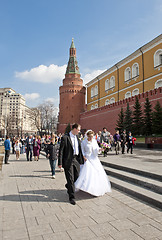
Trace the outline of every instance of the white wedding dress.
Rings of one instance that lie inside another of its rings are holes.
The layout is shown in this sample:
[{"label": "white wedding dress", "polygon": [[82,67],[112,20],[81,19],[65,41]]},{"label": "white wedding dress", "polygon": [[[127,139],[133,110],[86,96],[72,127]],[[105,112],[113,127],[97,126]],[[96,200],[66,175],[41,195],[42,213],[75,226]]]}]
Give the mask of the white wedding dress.
[{"label": "white wedding dress", "polygon": [[88,141],[86,137],[82,142],[81,147],[82,147],[83,157],[84,155],[87,159],[84,164],[85,165],[81,166],[80,174],[78,178],[75,183],[75,189],[76,191],[81,190],[89,193],[94,196],[101,196],[108,192],[111,192],[111,186],[107,176],[100,161],[98,157],[98,153],[99,149],[96,139],[92,139],[92,141]]}]

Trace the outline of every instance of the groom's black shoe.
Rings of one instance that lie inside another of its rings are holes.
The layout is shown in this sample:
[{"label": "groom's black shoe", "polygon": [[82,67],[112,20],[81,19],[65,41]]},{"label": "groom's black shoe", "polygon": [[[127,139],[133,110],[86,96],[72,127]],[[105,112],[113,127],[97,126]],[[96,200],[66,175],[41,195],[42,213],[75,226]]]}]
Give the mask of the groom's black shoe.
[{"label": "groom's black shoe", "polygon": [[68,190],[68,186],[66,182],[65,186]]},{"label": "groom's black shoe", "polygon": [[69,199],[69,202],[73,205],[77,204],[76,203],[74,199]]}]

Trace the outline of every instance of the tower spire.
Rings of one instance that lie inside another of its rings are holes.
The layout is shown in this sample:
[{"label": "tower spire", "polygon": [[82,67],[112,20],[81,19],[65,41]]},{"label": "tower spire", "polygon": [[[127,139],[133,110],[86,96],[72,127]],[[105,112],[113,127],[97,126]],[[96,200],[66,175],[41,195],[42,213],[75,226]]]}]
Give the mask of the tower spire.
[{"label": "tower spire", "polygon": [[72,42],[70,48],[70,55],[67,68],[66,70],[66,74],[71,73],[69,74],[73,74],[77,73],[75,74],[80,74],[78,64],[76,57],[76,49],[74,43],[74,38],[72,38]]}]

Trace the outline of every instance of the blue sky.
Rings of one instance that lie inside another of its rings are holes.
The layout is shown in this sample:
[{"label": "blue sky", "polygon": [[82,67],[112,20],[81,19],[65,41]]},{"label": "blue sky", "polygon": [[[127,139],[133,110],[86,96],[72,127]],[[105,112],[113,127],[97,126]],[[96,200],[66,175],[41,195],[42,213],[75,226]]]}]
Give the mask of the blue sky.
[{"label": "blue sky", "polygon": [[118,0],[114,1],[106,0],[28,0],[0,0],[0,87],[10,87],[25,96],[27,106],[34,107],[46,100],[50,99],[57,107],[59,102],[59,88],[65,75],[66,66],[69,58],[69,49],[73,36],[75,46],[77,50],[77,58],[80,69],[81,76],[85,83],[127,56],[143,45],[150,41],[157,36],[161,34],[162,12],[162,0]]}]

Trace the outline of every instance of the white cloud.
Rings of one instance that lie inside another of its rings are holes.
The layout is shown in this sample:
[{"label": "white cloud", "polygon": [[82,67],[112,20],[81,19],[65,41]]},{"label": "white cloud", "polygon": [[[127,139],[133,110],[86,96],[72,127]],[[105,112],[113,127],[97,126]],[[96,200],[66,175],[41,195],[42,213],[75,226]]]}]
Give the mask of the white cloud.
[{"label": "white cloud", "polygon": [[105,71],[106,70],[95,70],[90,73],[84,75],[83,80],[84,80],[84,84],[85,84],[92,80],[99,75]]},{"label": "white cloud", "polygon": [[39,98],[40,97],[39,93],[26,93],[24,96],[25,100],[27,101],[31,100],[35,100]]},{"label": "white cloud", "polygon": [[39,82],[44,83],[50,83],[64,78],[66,70],[66,65],[60,66],[52,64],[48,66],[42,65],[39,66],[23,72],[15,72],[15,77],[18,78],[23,79],[29,81]]}]

